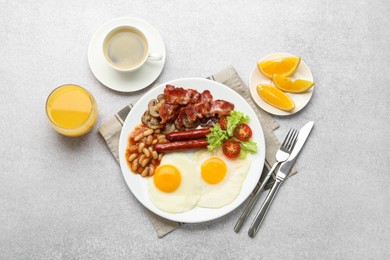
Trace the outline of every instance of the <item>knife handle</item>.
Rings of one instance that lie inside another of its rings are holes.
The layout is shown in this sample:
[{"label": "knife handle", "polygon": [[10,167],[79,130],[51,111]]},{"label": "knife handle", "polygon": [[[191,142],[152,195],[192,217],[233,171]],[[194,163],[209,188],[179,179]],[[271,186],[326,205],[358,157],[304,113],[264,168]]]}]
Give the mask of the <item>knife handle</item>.
[{"label": "knife handle", "polygon": [[248,235],[253,238],[257,233],[269,209],[274,199],[274,198],[278,191],[282,183],[283,182],[277,179],[274,184],[267,196],[260,209],[251,225],[251,226],[248,232]]},{"label": "knife handle", "polygon": [[272,175],[273,171],[274,171],[278,164],[278,162],[276,162],[267,174],[260,186],[254,193],[247,204],[243,212],[234,227],[234,232],[239,232],[240,229],[254,207],[259,198],[261,193],[264,189],[269,179]]}]

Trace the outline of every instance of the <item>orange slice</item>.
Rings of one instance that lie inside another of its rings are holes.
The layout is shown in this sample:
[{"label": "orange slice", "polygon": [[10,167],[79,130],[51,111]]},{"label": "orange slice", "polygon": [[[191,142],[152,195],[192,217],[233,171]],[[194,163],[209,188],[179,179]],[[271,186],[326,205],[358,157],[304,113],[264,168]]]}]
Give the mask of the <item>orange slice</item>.
[{"label": "orange slice", "polygon": [[272,106],[276,107],[277,108],[288,112],[292,111],[295,107],[295,105],[292,99],[286,94],[277,88],[273,86],[269,85],[265,85],[259,84],[257,87],[257,91],[260,97],[266,102]]},{"label": "orange slice", "polygon": [[258,68],[261,73],[267,77],[272,79],[274,74],[276,74],[286,76],[290,76],[294,74],[299,66],[301,59],[300,57],[292,56],[294,57],[289,57],[273,59],[269,60],[261,61],[257,63]]},{"label": "orange slice", "polygon": [[286,92],[297,93],[301,93],[305,92],[311,88],[315,83],[314,82],[300,79],[295,80],[291,80],[290,78],[280,75],[275,74],[273,78],[273,81],[276,87],[281,90]]}]

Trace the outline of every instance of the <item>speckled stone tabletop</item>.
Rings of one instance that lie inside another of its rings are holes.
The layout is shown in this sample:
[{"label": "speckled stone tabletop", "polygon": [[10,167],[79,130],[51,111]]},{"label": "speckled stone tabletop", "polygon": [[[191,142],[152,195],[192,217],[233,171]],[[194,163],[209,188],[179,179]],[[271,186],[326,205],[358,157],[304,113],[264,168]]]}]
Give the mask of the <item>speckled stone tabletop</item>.
[{"label": "speckled stone tabletop", "polygon": [[[390,259],[390,224],[389,125],[390,67],[390,1],[349,0],[343,1],[204,1],[16,1],[0,0],[0,132],[0,259],[289,259]],[[232,64],[246,83],[256,61],[269,53],[286,52],[300,55],[311,68],[316,84],[314,95],[306,108],[291,117],[276,117],[281,126],[275,133],[281,139],[290,127],[300,127],[310,119],[316,123],[308,144],[298,159],[299,173],[287,181],[278,194],[258,235],[253,240],[247,236],[248,222],[241,233],[234,233],[233,227],[243,208],[239,208],[220,219],[206,223],[186,225],[159,240],[144,211],[124,182],[120,169],[97,130],[100,125],[126,104],[139,98],[144,93],[126,94],[113,91],[100,84],[89,69],[87,54],[89,40],[102,23],[121,16],[133,16],[146,20],[157,28],[165,42],[167,54],[166,64],[158,82],[184,77],[205,77]],[[99,106],[99,118],[93,131],[80,138],[68,138],[59,135],[49,126],[44,109],[46,99],[51,90],[64,83],[80,84],[92,92]]]}]

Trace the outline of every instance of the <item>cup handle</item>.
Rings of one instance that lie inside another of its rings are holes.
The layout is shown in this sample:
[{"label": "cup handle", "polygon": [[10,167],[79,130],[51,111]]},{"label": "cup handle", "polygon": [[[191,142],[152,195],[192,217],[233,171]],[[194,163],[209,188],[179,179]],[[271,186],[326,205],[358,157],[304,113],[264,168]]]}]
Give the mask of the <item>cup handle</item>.
[{"label": "cup handle", "polygon": [[153,53],[151,53],[149,54],[147,59],[153,61],[161,61],[163,57],[161,54]]}]

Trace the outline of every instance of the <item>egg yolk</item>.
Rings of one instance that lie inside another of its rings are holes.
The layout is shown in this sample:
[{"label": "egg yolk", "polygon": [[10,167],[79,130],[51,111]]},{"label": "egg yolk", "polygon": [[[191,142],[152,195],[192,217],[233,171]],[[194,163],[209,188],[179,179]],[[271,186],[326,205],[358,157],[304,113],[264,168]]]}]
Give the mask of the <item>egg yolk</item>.
[{"label": "egg yolk", "polygon": [[154,179],[154,183],[155,185],[160,191],[170,193],[170,192],[174,192],[180,185],[181,181],[181,175],[179,170],[175,167],[171,165],[161,165],[163,166],[158,167],[155,172],[153,177]]},{"label": "egg yolk", "polygon": [[203,162],[201,166],[201,173],[202,179],[206,182],[210,184],[216,184],[222,181],[226,175],[227,171],[227,167],[224,161],[219,158],[215,157],[211,158],[210,158]]}]

